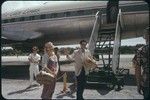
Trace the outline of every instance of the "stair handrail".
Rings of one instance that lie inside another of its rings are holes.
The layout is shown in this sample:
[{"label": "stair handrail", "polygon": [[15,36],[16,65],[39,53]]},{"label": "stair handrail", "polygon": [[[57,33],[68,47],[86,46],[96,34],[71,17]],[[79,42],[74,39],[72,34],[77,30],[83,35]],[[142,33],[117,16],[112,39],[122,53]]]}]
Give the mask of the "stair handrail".
[{"label": "stair handrail", "polygon": [[101,24],[101,20],[99,19],[101,19],[101,15],[99,11],[98,11],[95,16],[96,18],[95,22],[94,23],[94,24],[90,38],[88,44],[88,48],[93,56],[94,53],[95,45],[96,45],[96,41],[98,36],[98,32]]},{"label": "stair handrail", "polygon": [[112,62],[112,69],[115,74],[117,73],[117,69],[119,68],[120,54],[120,51],[119,51],[121,44],[121,30],[122,30],[124,26],[123,27],[122,14],[121,9],[119,9],[119,13],[118,13],[116,26],[115,33],[114,45],[113,49]]}]

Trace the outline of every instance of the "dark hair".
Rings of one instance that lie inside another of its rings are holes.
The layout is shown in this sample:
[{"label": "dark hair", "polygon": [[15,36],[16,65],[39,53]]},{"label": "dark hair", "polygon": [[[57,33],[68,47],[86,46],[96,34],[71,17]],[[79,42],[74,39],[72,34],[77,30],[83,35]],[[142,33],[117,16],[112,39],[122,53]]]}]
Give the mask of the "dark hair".
[{"label": "dark hair", "polygon": [[81,44],[84,42],[88,43],[84,40],[81,40],[80,43]]},{"label": "dark hair", "polygon": [[33,50],[34,50],[38,51],[38,47],[37,46],[33,46],[32,49]]},{"label": "dark hair", "polygon": [[57,51],[59,50],[58,47],[55,47],[54,50]]}]

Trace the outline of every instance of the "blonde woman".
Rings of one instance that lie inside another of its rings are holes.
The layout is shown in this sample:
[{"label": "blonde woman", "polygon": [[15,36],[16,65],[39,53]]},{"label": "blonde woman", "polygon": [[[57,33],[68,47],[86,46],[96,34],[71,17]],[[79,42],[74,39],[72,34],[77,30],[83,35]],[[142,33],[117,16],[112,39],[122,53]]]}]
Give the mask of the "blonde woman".
[{"label": "blonde woman", "polygon": [[56,79],[56,78],[58,71],[59,67],[58,69],[59,66],[58,65],[57,57],[54,52],[54,46],[52,42],[48,42],[45,44],[44,51],[44,55],[42,57],[42,67],[44,68],[45,67],[49,68],[52,74],[54,74],[55,77],[53,78],[55,78],[54,81],[53,81],[49,84],[45,84],[43,85],[43,89],[41,97],[43,99],[51,99],[55,89]]}]

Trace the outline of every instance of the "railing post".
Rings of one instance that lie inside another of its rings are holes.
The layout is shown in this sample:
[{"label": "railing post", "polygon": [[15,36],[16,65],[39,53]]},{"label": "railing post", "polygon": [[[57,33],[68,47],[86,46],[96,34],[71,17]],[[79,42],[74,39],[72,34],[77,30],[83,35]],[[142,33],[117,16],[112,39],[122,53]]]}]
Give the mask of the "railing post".
[{"label": "railing post", "polygon": [[95,22],[94,23],[94,24],[91,35],[89,41],[89,47],[88,47],[92,55],[94,54],[94,52],[96,41],[98,35],[99,27],[101,22],[100,19],[100,15],[101,15],[99,11],[98,11],[95,16],[96,18]]},{"label": "railing post", "polygon": [[121,22],[120,24],[121,17],[120,19],[121,15],[121,9],[120,9],[117,17],[117,21],[116,25],[115,36],[114,45],[112,59],[112,69],[115,74],[117,73],[117,70],[119,67],[120,54],[119,49],[121,45]]}]

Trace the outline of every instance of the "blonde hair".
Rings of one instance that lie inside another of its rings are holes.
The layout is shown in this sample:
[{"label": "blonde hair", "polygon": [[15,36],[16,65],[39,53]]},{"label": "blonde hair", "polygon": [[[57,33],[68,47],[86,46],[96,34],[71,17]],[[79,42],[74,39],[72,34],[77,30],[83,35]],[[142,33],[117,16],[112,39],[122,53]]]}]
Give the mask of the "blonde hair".
[{"label": "blonde hair", "polygon": [[54,52],[54,46],[52,42],[48,42],[46,43],[45,44],[44,50],[45,54],[47,51],[46,50],[46,46],[47,46],[53,49]]}]

